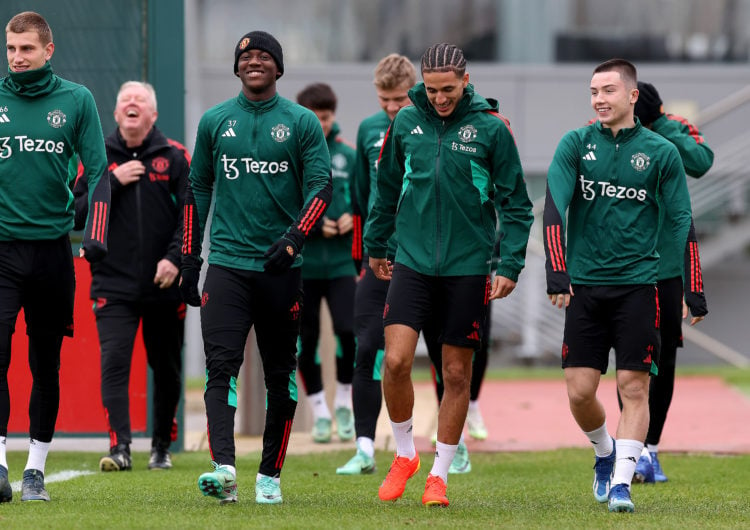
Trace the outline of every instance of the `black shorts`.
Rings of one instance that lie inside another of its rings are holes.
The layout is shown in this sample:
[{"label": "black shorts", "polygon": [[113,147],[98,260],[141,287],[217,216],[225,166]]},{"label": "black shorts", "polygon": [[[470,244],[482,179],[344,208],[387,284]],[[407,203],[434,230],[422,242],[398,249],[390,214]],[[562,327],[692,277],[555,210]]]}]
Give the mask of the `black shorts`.
[{"label": "black shorts", "polygon": [[75,274],[70,239],[66,235],[54,240],[12,241],[0,241],[0,324],[5,324],[14,329],[17,316],[22,307],[24,311],[28,335],[55,335],[72,336],[75,289]]},{"label": "black shorts", "polygon": [[432,319],[439,332],[438,341],[443,344],[477,349],[481,342],[483,329],[482,324],[486,313],[491,287],[490,277],[484,275],[446,276],[440,277],[424,275],[396,262],[388,291],[383,317],[384,326],[395,324],[407,325],[420,333],[428,319]]},{"label": "black shorts", "polygon": [[654,285],[623,285],[619,286],[573,285],[573,295],[566,311],[562,356],[562,367],[591,367],[606,373],[610,349],[615,348],[616,370],[655,371],[660,346],[659,327],[659,310],[658,291]]}]

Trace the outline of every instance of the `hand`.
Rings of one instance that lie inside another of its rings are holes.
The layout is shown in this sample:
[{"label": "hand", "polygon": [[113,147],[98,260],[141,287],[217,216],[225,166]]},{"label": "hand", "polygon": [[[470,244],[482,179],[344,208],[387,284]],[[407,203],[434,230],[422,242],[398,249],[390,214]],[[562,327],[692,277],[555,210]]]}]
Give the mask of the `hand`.
[{"label": "hand", "polygon": [[491,293],[490,296],[490,300],[507,297],[514,289],[517,283],[514,281],[502,276],[495,276],[493,280]]},{"label": "hand", "polygon": [[328,238],[332,238],[338,235],[339,231],[338,230],[337,222],[328,218],[324,217],[323,222],[321,229],[323,237]]},{"label": "hand", "polygon": [[95,263],[104,259],[107,254],[107,248],[97,241],[92,239],[84,242],[79,252],[79,256],[83,257],[90,263]]},{"label": "hand", "polygon": [[142,162],[138,160],[130,160],[115,168],[112,172],[116,179],[124,186],[138,181],[145,172],[146,169]]},{"label": "hand", "polygon": [[552,304],[557,306],[559,308],[568,307],[570,303],[570,300],[573,295],[572,284],[569,289],[569,293],[560,293],[548,294],[548,297]]},{"label": "hand", "polygon": [[386,281],[390,281],[392,277],[393,265],[385,258],[377,258],[369,257],[369,265],[375,275],[379,279]]},{"label": "hand", "polygon": [[185,266],[184,263],[181,269],[181,276],[179,284],[179,288],[184,302],[191,306],[198,307],[201,305],[201,295],[198,288],[198,284],[200,275],[200,269],[192,266]]},{"label": "hand", "polygon": [[166,259],[161,259],[157,264],[157,268],[153,282],[161,289],[166,289],[172,286],[180,270],[170,261]]},{"label": "hand", "polygon": [[662,101],[657,90],[652,84],[638,81],[639,96],[634,109],[635,114],[644,126],[650,126],[653,122],[664,114]]},{"label": "hand", "polygon": [[706,299],[704,293],[686,292],[683,301],[682,316],[685,320],[688,316],[688,308],[689,312],[692,315],[689,326],[693,326],[705,319],[706,314],[708,313]]},{"label": "hand", "polygon": [[353,229],[353,219],[352,215],[348,213],[344,213],[338,218],[337,222],[337,226],[339,235],[343,235],[347,233]]},{"label": "hand", "polygon": [[296,227],[292,227],[263,254],[267,259],[264,265],[264,270],[271,274],[280,274],[287,271],[293,264],[300,252],[304,241],[304,236]]}]

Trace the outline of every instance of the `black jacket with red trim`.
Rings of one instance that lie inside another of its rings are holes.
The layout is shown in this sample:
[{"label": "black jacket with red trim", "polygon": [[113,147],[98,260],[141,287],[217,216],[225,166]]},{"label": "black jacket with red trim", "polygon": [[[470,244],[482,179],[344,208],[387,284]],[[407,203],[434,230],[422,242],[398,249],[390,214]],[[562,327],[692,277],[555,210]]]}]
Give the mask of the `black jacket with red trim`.
[{"label": "black jacket with red trim", "polygon": [[[161,289],[153,283],[158,261],[165,258],[180,268],[183,221],[182,214],[191,158],[185,147],[167,137],[155,126],[138,148],[128,148],[117,129],[105,139],[111,189],[111,214],[109,232],[109,252],[105,260],[91,265],[92,278],[91,299],[105,298],[131,301],[142,300],[177,300],[181,298],[176,282],[169,289]],[[145,173],[136,184],[122,185],[111,171],[120,165],[134,159],[142,162],[146,168]],[[76,201],[76,220],[85,219],[87,205],[88,183],[79,166],[79,174],[74,189]]]}]

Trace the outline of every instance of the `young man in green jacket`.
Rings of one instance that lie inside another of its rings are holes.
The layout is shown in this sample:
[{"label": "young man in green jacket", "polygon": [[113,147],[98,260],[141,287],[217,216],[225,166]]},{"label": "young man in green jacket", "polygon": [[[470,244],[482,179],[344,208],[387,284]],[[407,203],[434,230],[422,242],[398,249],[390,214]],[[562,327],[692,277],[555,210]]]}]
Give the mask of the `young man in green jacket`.
[{"label": "young man in green jacket", "polygon": [[[421,59],[423,81],[408,92],[413,104],[398,112],[387,134],[379,162],[376,199],[365,229],[364,240],[372,270],[381,279],[390,281],[384,316],[386,354],[383,388],[397,448],[392,467],[378,490],[381,501],[395,500],[402,495],[407,481],[421,466],[413,442],[412,419],[414,396],[411,371],[419,332],[430,317],[441,331],[444,393],[439,412],[435,458],[422,499],[424,505],[447,506],[446,486],[448,470],[457,449],[468,408],[472,355],[481,342],[482,324],[489,300],[508,296],[513,290],[524,264],[529,231],[533,218],[516,145],[506,120],[498,112],[497,102],[480,97],[470,84],[463,52],[453,44],[440,43],[429,48]],[[500,259],[494,279],[490,275],[499,214],[505,234],[500,247]],[[393,267],[387,259],[387,241],[394,232],[399,243]]]},{"label": "young man in green jacket", "polygon": [[74,227],[75,207],[71,189],[78,155],[85,166],[90,185],[89,212],[84,232],[82,252],[89,261],[99,261],[106,255],[110,192],[103,135],[94,99],[87,88],[54,75],[49,61],[55,48],[50,27],[42,15],[27,11],[15,15],[6,26],[6,48],[9,72],[0,84],[0,308],[0,503],[12,500],[6,457],[6,440],[10,411],[10,398],[7,378],[11,354],[11,340],[19,310],[24,309],[29,345],[28,359],[33,381],[29,406],[30,438],[29,456],[23,475],[21,501],[50,501],[44,482],[45,463],[55,430],[60,395],[59,374],[63,336],[73,336],[73,314],[75,287],[74,268],[69,233]]},{"label": "young man in green jacket", "polygon": [[[180,286],[185,302],[200,307],[207,375],[205,395],[210,450],[215,469],[198,477],[200,491],[225,503],[237,501],[234,432],[234,419],[237,403],[236,385],[250,328],[254,326],[267,389],[267,404],[263,449],[255,490],[257,504],[281,504],[280,478],[297,403],[296,354],[301,300],[301,251],[306,236],[326,211],[331,198],[330,157],[320,123],[313,112],[278,95],[275,83],[284,72],[282,47],[272,35],[256,30],[243,36],[235,47],[234,73],[242,82],[241,94],[208,110],[199,122],[184,213],[185,224]],[[211,219],[209,263],[202,295],[198,292],[202,240],[213,196],[215,202]]]},{"label": "young man in green jacket", "polygon": [[355,148],[339,136],[340,129],[335,120],[337,98],[331,87],[324,83],[312,83],[297,94],[297,102],[315,113],[323,129],[331,159],[333,189],[331,203],[326,213],[312,229],[304,248],[302,272],[304,300],[301,322],[301,344],[298,356],[298,366],[312,411],[314,422],[312,436],[316,443],[327,443],[331,440],[332,418],[326,399],[321,373],[321,362],[318,350],[320,330],[320,307],[324,297],[330,311],[337,347],[335,358],[336,382],[334,410],[338,438],[342,441],[352,440],[355,434],[352,407],[352,381],[356,346],[353,328],[354,299],[356,284],[356,272],[351,256],[353,219],[352,221],[350,190],[355,161]]},{"label": "young man in green jacket", "polygon": [[[544,213],[544,241],[546,254],[547,292],[551,302],[566,311],[562,358],[571,412],[596,451],[593,493],[597,502],[608,502],[610,512],[634,511],[629,488],[648,428],[648,393],[649,373],[655,366],[659,351],[659,308],[657,282],[659,263],[657,244],[662,208],[672,227],[671,237],[677,249],[684,249],[691,220],[691,209],[682,162],[674,145],[641,125],[632,112],[638,96],[636,67],[623,59],[613,59],[596,66],[590,83],[591,103],[597,117],[596,123],[568,132],[560,142],[550,165]],[[617,386],[623,405],[615,441],[608,432],[605,411],[596,394],[601,374],[606,372],[610,349],[615,348]]]}]

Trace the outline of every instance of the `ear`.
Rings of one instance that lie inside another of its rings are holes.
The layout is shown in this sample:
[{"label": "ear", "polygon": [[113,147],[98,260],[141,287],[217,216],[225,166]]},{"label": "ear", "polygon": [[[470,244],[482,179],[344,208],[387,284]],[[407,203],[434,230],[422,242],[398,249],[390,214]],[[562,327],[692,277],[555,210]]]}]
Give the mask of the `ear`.
[{"label": "ear", "polygon": [[55,47],[53,42],[49,42],[45,47],[45,61],[49,61],[54,53],[54,49]]},{"label": "ear", "polygon": [[631,104],[635,104],[639,98],[639,90],[637,89],[632,89],[631,91],[630,98],[630,102]]},{"label": "ear", "polygon": [[463,76],[462,84],[465,89],[469,82],[469,73],[467,72],[465,72]]}]

